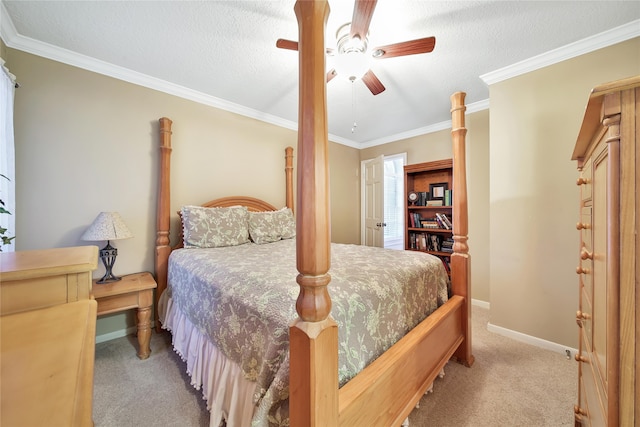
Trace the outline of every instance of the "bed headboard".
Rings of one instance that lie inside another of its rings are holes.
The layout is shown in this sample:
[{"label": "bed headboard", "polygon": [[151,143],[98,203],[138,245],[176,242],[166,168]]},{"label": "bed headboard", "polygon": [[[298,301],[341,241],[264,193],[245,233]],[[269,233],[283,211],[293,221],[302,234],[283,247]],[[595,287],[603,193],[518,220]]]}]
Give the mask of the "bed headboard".
[{"label": "bed headboard", "polygon": [[203,204],[200,206],[207,207],[220,207],[243,206],[247,207],[249,211],[259,212],[266,211],[274,211],[278,209],[266,202],[256,198],[243,196],[231,196],[213,200]]},{"label": "bed headboard", "polygon": [[[170,163],[172,136],[172,121],[168,118],[164,117],[159,119],[160,127],[160,166],[158,178],[158,196],[155,265],[157,287],[154,308],[155,312],[156,330],[160,331],[157,309],[159,296],[163,293],[167,286],[168,259],[172,250],[183,246],[182,224],[180,219],[179,232],[179,240],[175,246],[171,246],[169,237],[171,217],[170,196]],[[245,206],[251,211],[274,211],[278,209],[271,204],[253,197],[241,196],[230,196],[209,201],[200,205],[204,207],[216,207]],[[293,148],[288,146],[285,150],[285,198],[286,206],[294,212],[293,183]]]}]

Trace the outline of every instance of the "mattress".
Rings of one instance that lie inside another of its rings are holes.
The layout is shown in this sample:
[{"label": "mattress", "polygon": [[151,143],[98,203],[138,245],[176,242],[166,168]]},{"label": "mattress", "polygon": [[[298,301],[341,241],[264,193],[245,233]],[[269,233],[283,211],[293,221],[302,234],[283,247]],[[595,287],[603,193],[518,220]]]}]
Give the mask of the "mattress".
[{"label": "mattress", "polygon": [[[171,320],[168,328],[175,330],[177,321],[189,325],[178,329],[198,336],[197,340],[207,339],[206,346],[212,345],[216,354],[223,357],[231,368],[252,391],[253,417],[252,425],[266,426],[279,425],[287,418],[289,361],[288,334],[289,324],[296,318],[295,303],[299,290],[296,280],[295,238],[261,245],[253,243],[221,248],[173,250],[169,260],[168,287],[163,299],[170,302]],[[333,243],[331,247],[331,259],[329,292],[332,299],[332,316],[338,325],[339,353],[339,384],[343,385],[447,300],[448,277],[440,259],[424,253]],[[184,345],[176,350],[186,358]],[[204,379],[199,378],[193,383],[197,388]],[[222,411],[225,419],[229,412],[228,408]],[[211,400],[213,395],[205,393],[205,398]]]}]

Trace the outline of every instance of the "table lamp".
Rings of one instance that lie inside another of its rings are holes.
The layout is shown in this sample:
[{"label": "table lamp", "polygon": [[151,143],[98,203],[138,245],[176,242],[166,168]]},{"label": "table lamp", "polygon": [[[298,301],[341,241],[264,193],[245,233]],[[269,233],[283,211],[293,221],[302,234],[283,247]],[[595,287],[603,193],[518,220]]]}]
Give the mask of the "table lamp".
[{"label": "table lamp", "polygon": [[118,212],[101,212],[81,237],[82,240],[91,241],[107,241],[107,245],[98,252],[106,270],[105,275],[96,283],[101,284],[113,282],[121,280],[121,278],[116,276],[111,272],[117,256],[117,249],[110,245],[110,240],[116,240],[134,237],[128,229]]}]

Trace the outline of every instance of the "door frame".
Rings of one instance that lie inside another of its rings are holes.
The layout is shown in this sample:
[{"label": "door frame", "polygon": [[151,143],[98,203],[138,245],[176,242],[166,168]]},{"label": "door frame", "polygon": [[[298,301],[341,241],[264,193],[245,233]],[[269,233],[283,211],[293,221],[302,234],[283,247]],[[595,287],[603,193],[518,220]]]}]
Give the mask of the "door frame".
[{"label": "door frame", "polygon": [[[365,168],[365,164],[380,156],[377,156],[373,158],[361,160],[360,171],[361,212],[360,214],[361,224],[361,230],[360,237],[361,245],[365,245],[365,215],[366,197]],[[383,172],[384,170],[384,161],[400,157],[403,161],[403,166],[407,166],[407,152],[398,153],[389,155],[382,155],[383,159]],[[384,237],[384,231],[383,234],[383,247],[385,246]],[[404,219],[404,212],[401,212],[402,216],[400,217]],[[381,210],[384,214],[384,205]],[[383,197],[383,202],[387,198]],[[385,221],[383,217],[381,221]],[[384,178],[384,171],[383,173],[383,180]],[[383,192],[384,190],[384,184],[383,186]],[[404,236],[402,238],[404,242]],[[402,180],[404,186],[404,179],[403,181]]]}]

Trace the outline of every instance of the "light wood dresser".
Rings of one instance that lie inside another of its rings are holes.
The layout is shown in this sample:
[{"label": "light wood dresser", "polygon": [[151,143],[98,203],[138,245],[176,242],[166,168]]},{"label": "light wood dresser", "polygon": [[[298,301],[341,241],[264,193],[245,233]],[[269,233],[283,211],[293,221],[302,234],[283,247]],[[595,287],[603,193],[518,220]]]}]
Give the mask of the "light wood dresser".
[{"label": "light wood dresser", "polygon": [[81,300],[90,299],[92,287],[92,271],[97,268],[98,250],[97,246],[81,246],[74,247],[27,251],[0,253],[0,313],[3,315]]},{"label": "light wood dresser", "polygon": [[91,273],[97,266],[98,248],[93,246],[9,253],[0,253],[0,412],[0,426],[92,426],[93,381],[97,304],[90,296],[92,282]]},{"label": "light wood dresser", "polygon": [[598,86],[593,89],[589,97],[584,117],[572,158],[577,161],[579,173],[577,183],[580,189],[579,250],[579,264],[576,271],[579,277],[579,308],[576,319],[579,330],[579,352],[576,356],[579,378],[578,402],[574,409],[576,425],[603,426],[632,426],[640,424],[639,374],[636,363],[640,354],[640,314],[637,308],[640,300],[639,271],[640,240],[638,186],[640,178],[637,172],[640,159],[639,139],[640,129],[640,76]]}]

